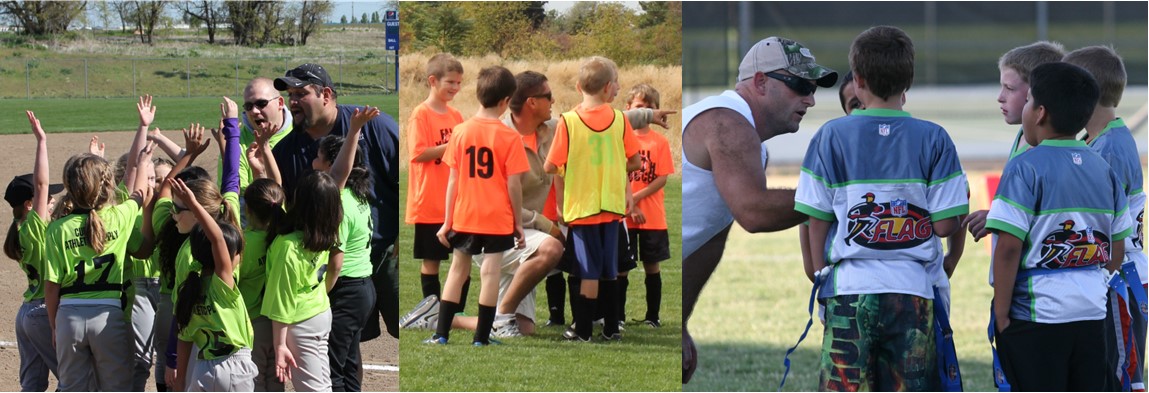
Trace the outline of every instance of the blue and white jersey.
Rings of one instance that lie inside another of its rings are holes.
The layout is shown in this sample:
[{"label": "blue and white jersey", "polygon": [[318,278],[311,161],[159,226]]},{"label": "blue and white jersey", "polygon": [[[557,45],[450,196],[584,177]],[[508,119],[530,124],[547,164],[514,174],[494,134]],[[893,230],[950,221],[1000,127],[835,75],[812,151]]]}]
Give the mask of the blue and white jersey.
[{"label": "blue and white jersey", "polygon": [[851,115],[826,122],[811,141],[804,160],[796,193],[796,210],[815,218],[833,223],[827,239],[827,263],[835,265],[827,287],[822,288],[823,297],[848,294],[903,293],[932,299],[934,279],[942,253],[941,242],[934,236],[932,223],[968,213],[968,186],[951,139],[943,128],[935,123],[913,118],[907,112],[887,109],[854,110]]},{"label": "blue and white jersey", "polygon": [[[1019,276],[1014,288],[1009,318],[1044,323],[1063,323],[1104,318],[1107,287],[1107,273],[1102,267],[1109,261],[1111,244],[1129,237],[1133,229],[1127,214],[1127,205],[1123,185],[1102,157],[1078,140],[1045,140],[1036,147],[1008,162],[1004,170],[994,202],[987,218],[986,230],[1009,234],[1022,240],[1023,248]],[[1067,269],[1053,274],[1026,274],[1027,269]]]},{"label": "blue and white jersey", "polygon": [[1109,123],[1088,145],[1108,163],[1124,186],[1124,190],[1129,206],[1128,213],[1134,228],[1133,233],[1125,240],[1125,263],[1134,263],[1142,283],[1149,282],[1147,275],[1149,264],[1143,247],[1146,198],[1143,188],[1143,174],[1134,138],[1122,119],[1118,118]]}]

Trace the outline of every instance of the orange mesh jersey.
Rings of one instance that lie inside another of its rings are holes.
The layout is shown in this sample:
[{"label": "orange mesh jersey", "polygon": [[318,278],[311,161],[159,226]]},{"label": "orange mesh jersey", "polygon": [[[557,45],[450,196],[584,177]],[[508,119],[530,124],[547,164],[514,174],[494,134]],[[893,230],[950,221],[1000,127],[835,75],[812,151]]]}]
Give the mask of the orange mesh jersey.
[{"label": "orange mesh jersey", "polygon": [[464,121],[459,111],[448,106],[447,113],[438,113],[422,102],[413,110],[409,119],[407,142],[411,161],[408,166],[409,171],[406,216],[406,224],[441,224],[444,220],[444,209],[446,189],[450,170],[441,158],[423,162],[415,162],[413,159],[428,149],[447,144],[455,126]]},{"label": "orange mesh jersey", "polygon": [[452,230],[473,234],[508,235],[514,232],[515,217],[507,187],[508,176],[523,173],[530,170],[521,136],[497,119],[472,118],[456,126],[454,133],[443,157],[444,163],[456,170],[456,197],[453,209]]},{"label": "orange mesh jersey", "polygon": [[[658,177],[668,175],[674,172],[674,168],[668,140],[662,135],[652,130],[643,135],[635,134],[640,146],[641,168],[637,171],[629,173],[630,184],[632,193],[636,193],[646,187]],[[667,229],[666,213],[664,205],[664,192],[662,188],[637,202],[638,209],[642,211],[647,221],[643,224],[639,224],[627,219],[627,228],[640,229],[663,230]]]}]

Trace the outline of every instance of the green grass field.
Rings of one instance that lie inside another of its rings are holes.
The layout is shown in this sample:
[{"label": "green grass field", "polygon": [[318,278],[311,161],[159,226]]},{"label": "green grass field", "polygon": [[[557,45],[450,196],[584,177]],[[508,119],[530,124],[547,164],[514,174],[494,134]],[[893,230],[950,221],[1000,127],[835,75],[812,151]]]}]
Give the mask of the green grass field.
[{"label": "green grass field", "polygon": [[[690,322],[691,333],[699,349],[698,369],[689,385],[684,385],[685,391],[772,391],[777,389],[784,370],[783,359],[786,350],[796,342],[808,318],[807,307],[811,284],[803,273],[797,229],[767,234],[748,234],[736,225],[727,243],[723,260],[703,291]],[[990,354],[986,334],[992,288],[986,282],[990,256],[986,238],[977,243],[968,240],[960,263],[951,281],[951,315],[956,347],[966,391],[993,391]],[[818,389],[819,365],[823,328],[816,319],[808,336],[791,358],[791,370],[784,391],[813,391]],[[971,209],[983,207],[984,193],[974,192]],[[978,186],[980,178],[970,178],[971,186]]]},{"label": "green grass field", "polygon": [[[0,99],[0,134],[21,134],[30,132],[24,110],[33,110],[41,120],[46,132],[67,132],[131,131],[138,127],[137,98],[77,99],[56,98],[52,99]],[[158,97],[152,101],[157,108],[156,121],[152,126],[166,131],[185,128],[193,122],[214,126],[219,119],[219,103],[223,101],[218,97],[204,97],[182,98]],[[379,106],[382,111],[394,117],[398,112],[398,95],[348,95],[339,97],[338,103]],[[242,96],[232,96],[233,100],[242,106]]]},{"label": "green grass field", "polygon": [[[681,176],[670,177],[665,189],[673,259],[662,262],[663,288],[662,329],[628,325],[621,343],[576,344],[563,341],[560,328],[539,328],[536,337],[503,340],[505,345],[477,348],[470,346],[471,332],[456,330],[452,332],[453,341],[448,346],[426,346],[420,342],[432,334],[430,330],[404,330],[400,337],[401,369],[401,390],[406,391],[679,391],[681,362],[681,261],[677,246],[681,238]],[[400,291],[401,312],[406,313],[421,300],[418,262],[412,259],[410,247],[414,226],[403,224],[401,228]],[[640,318],[645,310],[645,292],[640,269],[632,272],[627,305],[628,319]],[[478,269],[473,269],[467,315],[476,315],[479,282]],[[543,323],[548,315],[545,291],[540,284],[536,297],[536,318]],[[445,279],[449,264],[443,263],[440,276]],[[406,172],[401,179],[401,189],[406,190]],[[400,209],[405,210],[405,201],[400,201]],[[567,321],[572,321],[568,311]]]}]

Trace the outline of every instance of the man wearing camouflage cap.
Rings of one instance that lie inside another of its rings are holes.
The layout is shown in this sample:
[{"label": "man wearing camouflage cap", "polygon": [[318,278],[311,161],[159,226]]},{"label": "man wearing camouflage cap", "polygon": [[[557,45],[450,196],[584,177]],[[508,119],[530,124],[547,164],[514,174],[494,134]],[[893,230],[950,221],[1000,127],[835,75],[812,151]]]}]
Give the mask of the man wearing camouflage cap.
[{"label": "man wearing camouflage cap", "polygon": [[816,105],[813,94],[817,87],[831,87],[837,82],[837,73],[814,62],[814,56],[801,44],[785,38],[769,37],[758,42],[747,52],[739,67],[738,79],[734,89],[704,99],[684,109],[683,148],[683,206],[690,206],[682,214],[683,236],[682,250],[684,270],[683,383],[689,382],[696,366],[696,351],[686,326],[700,293],[722,256],[727,236],[734,220],[750,233],[778,231],[798,225],[807,217],[794,211],[794,190],[768,189],[764,170],[767,160],[765,141],[775,136],[796,132],[808,108]]}]

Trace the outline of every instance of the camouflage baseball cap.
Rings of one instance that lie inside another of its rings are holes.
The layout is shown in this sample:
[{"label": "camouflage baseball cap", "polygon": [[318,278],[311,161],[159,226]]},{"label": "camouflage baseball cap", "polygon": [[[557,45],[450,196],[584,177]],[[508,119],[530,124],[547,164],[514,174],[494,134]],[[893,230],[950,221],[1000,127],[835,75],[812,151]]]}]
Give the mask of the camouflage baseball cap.
[{"label": "camouflage baseball cap", "polygon": [[743,59],[739,67],[738,81],[751,78],[758,72],[769,72],[783,69],[799,77],[809,80],[813,80],[819,87],[833,87],[838,77],[838,72],[815,63],[815,58],[808,48],[790,39],[775,37],[769,37],[758,42],[751,48]]}]

